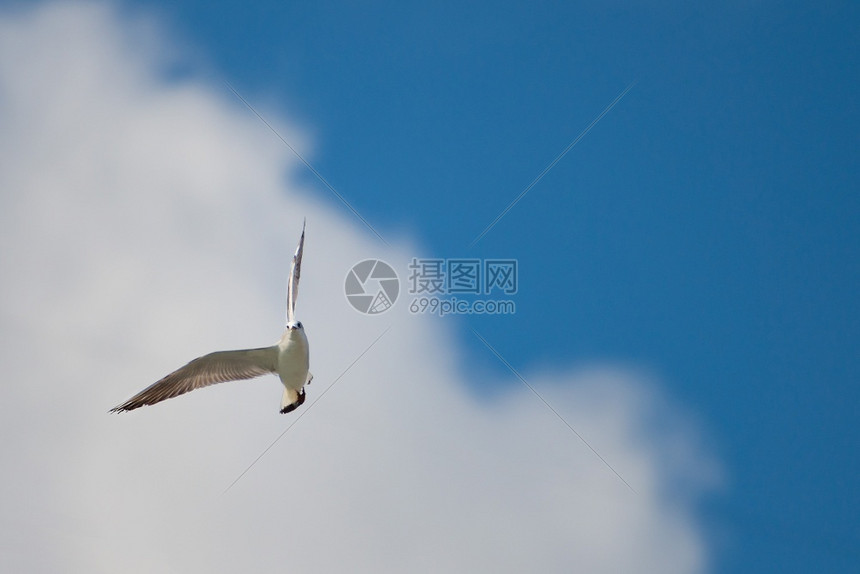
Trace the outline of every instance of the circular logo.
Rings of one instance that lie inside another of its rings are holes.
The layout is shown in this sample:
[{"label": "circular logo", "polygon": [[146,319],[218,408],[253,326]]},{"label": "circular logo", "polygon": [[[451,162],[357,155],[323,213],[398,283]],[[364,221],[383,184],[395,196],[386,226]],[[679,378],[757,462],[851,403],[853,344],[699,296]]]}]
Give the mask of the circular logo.
[{"label": "circular logo", "polygon": [[353,266],[346,276],[345,285],[345,293],[348,301],[359,312],[370,315],[383,313],[393,306],[399,294],[399,279],[393,268],[385,262],[375,259],[368,259]]}]

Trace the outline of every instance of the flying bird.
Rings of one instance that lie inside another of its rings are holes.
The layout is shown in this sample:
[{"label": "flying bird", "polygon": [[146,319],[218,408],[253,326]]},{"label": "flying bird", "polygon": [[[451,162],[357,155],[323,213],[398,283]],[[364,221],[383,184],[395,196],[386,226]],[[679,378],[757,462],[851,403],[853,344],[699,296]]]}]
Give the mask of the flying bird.
[{"label": "flying bird", "polygon": [[279,342],[273,346],[251,349],[214,352],[197,358],[148,387],[115,408],[111,412],[129,411],[147,405],[152,405],[196,389],[223,382],[249,379],[268,374],[277,374],[285,388],[280,409],[280,413],[288,413],[302,405],[305,399],[304,385],[311,383],[313,376],[309,371],[309,344],[302,323],[295,318],[295,308],[298,290],[305,233],[304,223],[298,246],[293,257],[287,289],[287,321],[285,330]]}]

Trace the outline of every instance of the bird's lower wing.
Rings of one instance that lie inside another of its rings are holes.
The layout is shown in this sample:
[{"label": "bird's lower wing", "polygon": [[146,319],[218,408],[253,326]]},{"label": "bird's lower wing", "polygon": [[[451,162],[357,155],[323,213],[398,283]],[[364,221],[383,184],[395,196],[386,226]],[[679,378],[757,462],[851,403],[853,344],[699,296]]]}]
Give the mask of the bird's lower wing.
[{"label": "bird's lower wing", "polygon": [[129,411],[147,405],[151,405],[196,389],[223,382],[248,379],[275,372],[277,368],[278,346],[264,348],[216,352],[197,358],[148,387],[124,403],[112,409],[111,412]]}]

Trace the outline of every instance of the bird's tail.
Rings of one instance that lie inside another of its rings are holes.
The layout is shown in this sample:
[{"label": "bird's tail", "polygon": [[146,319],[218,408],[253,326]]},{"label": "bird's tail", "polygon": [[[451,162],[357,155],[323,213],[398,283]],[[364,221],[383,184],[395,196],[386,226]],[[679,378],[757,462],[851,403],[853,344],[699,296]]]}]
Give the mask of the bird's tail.
[{"label": "bird's tail", "polygon": [[282,399],[280,413],[285,414],[294,410],[304,402],[305,398],[305,393],[303,388],[297,391],[286,387]]}]

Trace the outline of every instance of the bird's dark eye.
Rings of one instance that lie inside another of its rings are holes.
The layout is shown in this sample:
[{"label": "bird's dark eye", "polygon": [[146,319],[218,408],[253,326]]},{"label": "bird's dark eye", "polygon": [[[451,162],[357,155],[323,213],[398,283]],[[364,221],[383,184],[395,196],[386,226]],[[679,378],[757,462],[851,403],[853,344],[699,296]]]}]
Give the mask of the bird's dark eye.
[{"label": "bird's dark eye", "polygon": [[301,322],[297,322],[297,327],[299,328],[303,328],[302,324]]}]

